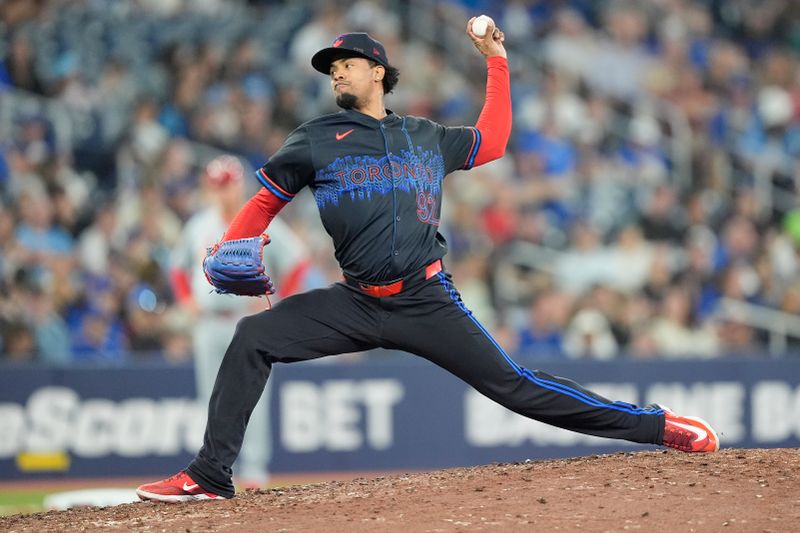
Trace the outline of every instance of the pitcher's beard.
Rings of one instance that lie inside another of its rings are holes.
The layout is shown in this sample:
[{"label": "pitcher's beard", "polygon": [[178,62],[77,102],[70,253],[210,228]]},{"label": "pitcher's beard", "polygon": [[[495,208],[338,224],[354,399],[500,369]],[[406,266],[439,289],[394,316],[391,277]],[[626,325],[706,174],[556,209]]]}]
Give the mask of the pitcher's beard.
[{"label": "pitcher's beard", "polygon": [[358,99],[355,95],[348,93],[342,93],[336,96],[336,104],[341,108],[345,110],[349,110],[355,108],[358,103]]}]

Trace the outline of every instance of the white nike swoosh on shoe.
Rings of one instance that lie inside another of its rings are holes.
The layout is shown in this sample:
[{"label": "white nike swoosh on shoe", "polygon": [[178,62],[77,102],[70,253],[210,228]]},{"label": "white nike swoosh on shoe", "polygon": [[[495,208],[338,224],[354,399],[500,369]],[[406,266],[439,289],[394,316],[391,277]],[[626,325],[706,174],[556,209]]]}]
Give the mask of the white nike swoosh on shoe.
[{"label": "white nike swoosh on shoe", "polygon": [[185,482],[182,487],[185,492],[190,492],[196,489],[200,485],[196,484],[190,485]]},{"label": "white nike swoosh on shoe", "polygon": [[136,492],[140,499],[144,501],[157,501],[171,503],[185,502],[203,500],[225,500],[225,497],[215,495],[210,497],[207,493],[177,495],[165,495],[147,492],[148,491],[137,490]]},{"label": "white nike swoosh on shoe", "polygon": [[672,420],[671,419],[670,423],[692,432],[697,436],[697,440],[701,441],[708,438],[708,433],[704,429],[688,424],[686,424]]}]

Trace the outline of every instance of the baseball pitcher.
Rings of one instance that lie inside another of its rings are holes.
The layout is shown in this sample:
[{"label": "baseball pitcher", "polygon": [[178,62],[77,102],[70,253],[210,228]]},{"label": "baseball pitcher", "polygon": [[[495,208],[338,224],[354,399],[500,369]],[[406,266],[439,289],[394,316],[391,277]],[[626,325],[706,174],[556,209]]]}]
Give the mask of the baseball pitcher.
[{"label": "baseball pitcher", "polygon": [[274,217],[305,186],[313,191],[323,224],[333,242],[344,281],[285,299],[273,308],[241,319],[222,363],[212,395],[203,447],[186,469],[173,476],[138,488],[140,498],[164,501],[231,498],[234,494],[231,469],[239,451],[248,420],[274,365],[379,347],[411,352],[445,369],[491,399],[520,414],[565,429],[593,435],[668,446],[688,452],[717,451],[719,442],[712,428],[699,418],[681,417],[658,405],[641,407],[604,398],[570,380],[525,368],[515,362],[480,324],[463,301],[443,262],[448,246],[438,230],[444,178],[450,173],[490,162],[504,155],[512,124],[509,72],[503,33],[490,22],[483,37],[474,34],[470,18],[465,33],[487,61],[486,101],[475,126],[446,127],[427,119],[395,114],[384,106],[385,95],[391,92],[399,77],[382,44],[364,33],[345,33],[310,59],[314,68],[330,78],[331,89],[341,112],[313,119],[294,130],[282,146],[256,174],[263,187],[237,215],[215,252],[205,262],[218,290],[245,294],[272,290],[270,281],[255,257],[266,240],[259,236]]}]

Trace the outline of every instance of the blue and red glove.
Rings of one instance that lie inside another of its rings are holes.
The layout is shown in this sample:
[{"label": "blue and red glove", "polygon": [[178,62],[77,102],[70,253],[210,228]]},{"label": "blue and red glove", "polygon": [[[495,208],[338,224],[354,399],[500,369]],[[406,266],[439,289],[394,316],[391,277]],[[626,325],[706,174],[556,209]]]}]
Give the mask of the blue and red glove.
[{"label": "blue and red glove", "polygon": [[260,296],[273,294],[275,290],[272,282],[266,274],[262,258],[264,246],[270,242],[270,238],[266,233],[256,237],[239,239],[222,242],[209,249],[203,263],[204,272],[207,279],[217,293],[253,296]]}]

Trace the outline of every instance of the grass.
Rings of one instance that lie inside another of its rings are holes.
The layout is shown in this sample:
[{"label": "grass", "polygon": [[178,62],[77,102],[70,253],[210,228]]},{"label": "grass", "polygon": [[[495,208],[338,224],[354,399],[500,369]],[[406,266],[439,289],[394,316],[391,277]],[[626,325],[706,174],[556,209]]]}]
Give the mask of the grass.
[{"label": "grass", "polygon": [[28,490],[0,490],[0,516],[5,516],[22,513],[31,513],[43,511],[43,499],[53,491],[40,489],[32,489]]}]

